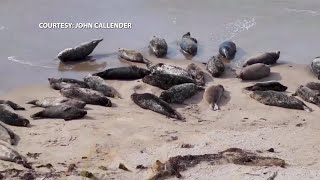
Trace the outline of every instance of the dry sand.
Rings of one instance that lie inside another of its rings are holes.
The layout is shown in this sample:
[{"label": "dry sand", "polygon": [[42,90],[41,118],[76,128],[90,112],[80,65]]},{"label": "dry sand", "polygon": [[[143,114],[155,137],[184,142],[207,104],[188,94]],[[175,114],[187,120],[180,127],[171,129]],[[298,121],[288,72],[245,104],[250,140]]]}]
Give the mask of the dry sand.
[{"label": "dry sand", "polygon": [[[135,170],[136,166],[141,164],[148,167],[152,166],[156,160],[165,161],[171,156],[193,154],[216,153],[232,147],[253,151],[260,150],[260,155],[282,158],[288,164],[286,168],[276,167],[250,167],[231,164],[221,165],[210,165],[203,163],[180,173],[184,178],[192,180],[197,179],[205,180],[220,179],[266,179],[278,171],[277,180],[284,179],[320,179],[320,123],[319,119],[320,110],[316,105],[305,103],[315,111],[311,113],[305,111],[280,108],[263,105],[252,99],[242,88],[253,83],[245,82],[235,78],[234,72],[229,71],[222,78],[212,78],[206,74],[207,86],[214,84],[222,84],[228,92],[223,100],[220,111],[213,112],[202,99],[203,92],[200,92],[191,99],[186,101],[186,105],[172,105],[186,117],[186,122],[175,121],[164,116],[151,111],[142,109],[133,103],[130,98],[134,88],[139,85],[138,92],[149,92],[159,95],[161,91],[155,87],[145,84],[141,80],[129,81],[106,81],[121,92],[124,99],[111,99],[115,106],[110,108],[88,105],[88,115],[84,119],[69,121],[51,119],[31,120],[31,127],[27,128],[19,127],[9,127],[21,138],[15,148],[23,155],[29,153],[41,153],[38,159],[28,158],[28,160],[36,165],[51,163],[56,171],[65,171],[68,164],[75,163],[78,169],[90,171],[102,179],[146,179],[151,170]],[[317,81],[306,65],[295,65],[281,64],[272,67],[272,76],[263,80],[278,80],[288,87],[287,93],[292,94],[299,85],[312,81]],[[10,92],[0,98],[11,100],[26,107],[27,111],[16,112],[26,117],[43,108],[33,108],[25,103],[31,100],[51,96],[60,96],[58,91],[50,89],[48,85],[21,88]],[[0,161],[1,170],[11,168],[24,169],[19,165],[12,163]],[[186,67],[190,61],[173,61],[161,59],[161,62],[177,65],[181,67]],[[119,163],[123,163],[131,172],[118,169]],[[180,148],[184,142],[195,146],[192,148]],[[268,148],[274,148],[276,153],[266,152]],[[70,176],[64,179],[76,179],[76,177]],[[107,167],[104,171],[99,166]],[[198,64],[204,69],[204,65]],[[48,171],[45,167],[42,171]]]}]

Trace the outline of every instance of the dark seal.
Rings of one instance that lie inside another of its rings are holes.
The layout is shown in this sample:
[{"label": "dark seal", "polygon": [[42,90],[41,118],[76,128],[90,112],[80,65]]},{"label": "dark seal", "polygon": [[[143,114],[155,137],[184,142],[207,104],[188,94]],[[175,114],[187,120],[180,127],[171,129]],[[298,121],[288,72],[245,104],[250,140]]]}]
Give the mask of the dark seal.
[{"label": "dark seal", "polygon": [[14,126],[26,127],[30,124],[29,120],[13,112],[13,109],[10,107],[9,106],[0,104],[0,121],[1,121],[6,124]]},{"label": "dark seal", "polygon": [[160,98],[168,103],[174,103],[181,104],[186,100],[190,98],[196,94],[199,90],[205,90],[202,88],[193,83],[184,83],[186,84],[182,84],[174,86],[169,89],[162,92],[160,96]]},{"label": "dark seal", "polygon": [[258,80],[266,77],[270,75],[271,71],[269,66],[262,63],[256,63],[258,64],[253,64],[242,69],[240,73],[237,76],[237,78],[239,78],[243,80]]},{"label": "dark seal", "polygon": [[25,110],[25,108],[11,101],[7,100],[0,100],[0,104],[5,104],[11,107],[12,109],[17,110]]},{"label": "dark seal", "polygon": [[214,56],[210,58],[207,64],[206,68],[209,73],[214,77],[220,77],[222,75],[225,70],[225,68],[224,64],[220,58],[216,56]]},{"label": "dark seal", "polygon": [[312,61],[311,65],[311,69],[314,75],[320,80],[320,57],[317,57]]},{"label": "dark seal", "polygon": [[264,91],[271,90],[276,91],[283,92],[287,90],[287,86],[282,85],[280,82],[274,81],[265,81],[267,82],[263,82],[255,83],[255,84],[251,86],[245,87],[246,90],[253,91]]},{"label": "dark seal", "polygon": [[52,78],[48,78],[49,83],[51,88],[52,88],[56,90],[61,90],[62,88],[79,87],[83,88],[87,88],[89,87],[84,81],[76,80],[78,79],[66,78],[58,78],[60,79]]},{"label": "dark seal", "polygon": [[266,52],[260,53],[257,55],[251,57],[247,60],[246,61],[243,66],[244,67],[254,64],[258,63],[262,63],[267,65],[271,65],[276,63],[280,56],[280,51],[276,51],[278,52]]},{"label": "dark seal", "polygon": [[204,73],[201,69],[201,68],[196,65],[197,64],[192,63],[188,65],[186,69],[190,76],[195,80],[196,84],[200,86],[204,86],[205,84],[205,78]]},{"label": "dark seal", "polygon": [[43,119],[47,118],[51,119],[63,119],[66,121],[75,119],[79,119],[83,117],[87,114],[87,111],[71,106],[65,105],[59,105],[55,106],[52,106],[48,107],[45,109],[32,115],[31,114],[31,118],[36,119]]},{"label": "dark seal", "polygon": [[221,43],[219,47],[219,51],[220,55],[221,55],[229,60],[235,59],[234,58],[237,51],[236,44],[234,42],[230,41],[226,41],[222,43]]},{"label": "dark seal", "polygon": [[153,37],[150,42],[149,45],[149,49],[155,56],[159,58],[164,57],[166,56],[168,48],[168,46],[165,40],[165,39],[154,36]]},{"label": "dark seal", "polygon": [[146,69],[140,68],[136,66],[131,66],[127,67],[121,67],[108,69],[104,71],[92,74],[94,76],[98,76],[106,80],[134,80],[143,78],[151,73],[150,72],[150,71]]},{"label": "dark seal", "polygon": [[317,92],[316,92],[305,86],[302,85],[298,87],[294,94],[291,95],[296,96],[298,96],[305,101],[316,105],[320,107],[320,98],[318,96]]},{"label": "dark seal", "polygon": [[184,53],[191,56],[195,56],[197,53],[197,40],[194,38],[192,38],[190,32],[189,32],[184,35],[183,35],[181,40],[180,41],[180,47],[183,53]]}]

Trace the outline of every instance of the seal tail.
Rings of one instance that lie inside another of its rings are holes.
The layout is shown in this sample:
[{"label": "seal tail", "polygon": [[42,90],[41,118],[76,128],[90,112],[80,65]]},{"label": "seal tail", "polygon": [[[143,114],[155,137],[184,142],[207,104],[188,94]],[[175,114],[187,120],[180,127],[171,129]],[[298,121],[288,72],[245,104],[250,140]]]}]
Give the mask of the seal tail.
[{"label": "seal tail", "polygon": [[175,117],[174,118],[181,121],[185,122],[186,120],[185,121],[186,118],[179,113],[180,112],[175,111],[175,116],[174,114]]},{"label": "seal tail", "polygon": [[28,102],[25,104],[29,104],[36,105],[37,100],[33,100]]},{"label": "seal tail", "polygon": [[303,105],[303,109],[308,112],[312,112],[313,110],[309,107],[305,105]]}]

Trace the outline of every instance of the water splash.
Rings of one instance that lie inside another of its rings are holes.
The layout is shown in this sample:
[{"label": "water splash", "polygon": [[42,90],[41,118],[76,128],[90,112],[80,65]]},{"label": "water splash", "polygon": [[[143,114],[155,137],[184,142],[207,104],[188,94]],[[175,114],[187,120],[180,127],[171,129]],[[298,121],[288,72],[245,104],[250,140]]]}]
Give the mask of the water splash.
[{"label": "water splash", "polygon": [[54,69],[54,67],[46,66],[31,64],[33,63],[17,59],[15,56],[12,56],[8,57],[8,59],[9,61],[21,64],[30,66],[34,67],[38,67],[50,69]]},{"label": "water splash", "polygon": [[301,13],[308,14],[314,16],[319,16],[320,14],[320,12],[318,11],[310,10],[296,9],[286,8],[284,9],[288,12]]},{"label": "water splash", "polygon": [[223,40],[229,40],[233,38],[240,33],[244,31],[246,31],[250,29],[256,25],[255,17],[250,19],[237,20],[234,22],[229,23],[226,25],[226,29],[229,34],[230,35]]}]

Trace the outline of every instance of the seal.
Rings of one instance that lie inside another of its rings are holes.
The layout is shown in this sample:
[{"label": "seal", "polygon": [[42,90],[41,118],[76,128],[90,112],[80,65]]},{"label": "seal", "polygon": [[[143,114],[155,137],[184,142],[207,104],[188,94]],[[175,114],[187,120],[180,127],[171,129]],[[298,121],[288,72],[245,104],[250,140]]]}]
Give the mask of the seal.
[{"label": "seal", "polygon": [[214,57],[211,57],[207,63],[207,64],[206,68],[209,73],[214,77],[220,77],[223,73],[225,71],[225,67],[224,64],[220,58],[216,56],[212,56]]},{"label": "seal", "polygon": [[222,95],[223,97],[224,91],[225,91],[223,86],[219,84],[218,85],[214,85],[210,86],[206,89],[204,93],[203,98],[209,105],[212,110],[215,111],[220,109],[218,105],[219,101],[220,102]]},{"label": "seal", "polygon": [[130,67],[125,67],[111,68],[104,71],[92,74],[94,76],[98,76],[106,80],[134,80],[143,78],[151,73],[149,72],[151,71],[135,66],[128,66]]},{"label": "seal", "polygon": [[269,66],[262,63],[256,63],[258,64],[253,64],[249,66],[247,66],[241,70],[241,71],[237,76],[237,78],[239,78],[243,80],[258,80],[266,77],[269,76],[271,71]]},{"label": "seal", "polygon": [[140,107],[144,109],[148,109],[153,111],[178,120],[184,121],[186,119],[183,117],[167,103],[156,96],[152,94],[148,93],[139,94],[137,93],[133,93],[131,96],[132,101]]},{"label": "seal", "polygon": [[313,110],[306,105],[305,103],[298,99],[292,96],[289,96],[281,92],[274,91],[270,90],[266,91],[255,91],[250,94],[250,97],[263,104],[270,106],[274,106],[292,109],[304,110],[308,112],[312,112]]},{"label": "seal", "polygon": [[1,121],[6,124],[13,126],[27,127],[30,123],[29,120],[15,113],[11,107],[6,105],[0,104],[0,121]]},{"label": "seal", "polygon": [[180,67],[175,66],[162,63],[158,63],[158,64],[152,66],[148,66],[148,67],[152,74],[153,73],[157,73],[155,72],[162,73],[171,74],[173,75],[182,76],[190,78],[192,78],[188,71]]},{"label": "seal", "polygon": [[320,80],[320,57],[316,57],[311,63],[311,69],[314,75]]},{"label": "seal", "polygon": [[119,57],[125,60],[138,63],[142,63],[146,64],[150,63],[150,61],[144,58],[142,54],[134,50],[122,48],[120,48],[119,47],[118,52]]},{"label": "seal", "polygon": [[92,89],[102,93],[104,95],[108,97],[117,98],[121,98],[121,95],[112,87],[107,84],[101,77],[97,76],[93,76],[90,74],[84,77],[84,82],[87,83],[91,90]]},{"label": "seal", "polygon": [[274,81],[265,81],[267,82],[263,82],[255,83],[255,84],[251,86],[245,87],[246,90],[253,91],[264,91],[271,90],[281,92],[283,92],[287,90],[287,86],[282,85],[280,82]]},{"label": "seal", "polygon": [[75,86],[75,87],[88,88],[89,86],[84,82],[76,79],[66,78],[58,78],[60,79],[52,78],[48,78],[49,83],[51,88],[55,89],[56,90],[61,90],[63,88],[69,88]]},{"label": "seal", "polygon": [[45,97],[45,98],[37,100],[34,100],[27,102],[27,104],[31,104],[35,106],[40,107],[46,108],[48,107],[60,105],[67,105],[72,106],[77,108],[82,109],[84,108],[86,104],[85,102],[74,99],[72,99],[64,97]]},{"label": "seal", "polygon": [[198,86],[193,83],[186,83],[184,84],[176,85],[167,90],[163,91],[160,96],[160,98],[168,103],[174,103],[181,104],[186,100],[190,98],[196,94],[199,90],[204,90],[203,88]]},{"label": "seal", "polygon": [[306,84],[306,88],[307,87],[312,90],[315,91],[319,96],[320,94],[320,83],[316,82],[310,82]]},{"label": "seal", "polygon": [[205,84],[205,80],[204,73],[201,69],[201,68],[196,65],[197,64],[192,63],[188,65],[186,69],[190,76],[195,80],[196,84],[200,86],[204,86]]},{"label": "seal", "polygon": [[298,96],[305,101],[316,105],[320,107],[320,98],[318,96],[317,92],[316,92],[305,86],[301,85],[300,85],[292,96]]},{"label": "seal", "polygon": [[0,160],[12,162],[23,165],[25,167],[29,169],[32,169],[32,167],[24,157],[22,156],[16,151],[10,147],[5,144],[5,143],[0,141]]},{"label": "seal", "polygon": [[153,37],[149,43],[149,49],[155,56],[159,58],[164,57],[166,56],[168,48],[168,46],[165,40],[165,39],[155,36],[153,36]]},{"label": "seal", "polygon": [[187,33],[183,35],[181,40],[180,43],[180,47],[183,53],[184,53],[191,56],[195,56],[197,53],[197,40],[194,38],[192,38],[190,32],[187,32]]},{"label": "seal", "polygon": [[63,62],[80,61],[85,60],[86,57],[93,52],[93,51],[100,42],[104,40],[102,39],[97,39],[92,41],[83,43],[73,48],[68,48],[60,52],[57,57]]},{"label": "seal", "polygon": [[280,51],[276,51],[278,52],[266,52],[260,53],[257,55],[253,56],[246,60],[243,66],[244,67],[254,64],[258,63],[262,63],[267,65],[271,65],[276,63],[280,56]]},{"label": "seal", "polygon": [[15,143],[16,136],[13,131],[6,127],[4,124],[0,123],[0,139],[5,142],[10,143],[8,144],[14,145]]},{"label": "seal", "polygon": [[5,104],[11,107],[12,109],[17,110],[25,110],[25,108],[11,101],[7,100],[0,100],[0,104]]},{"label": "seal", "polygon": [[87,111],[71,106],[67,105],[59,105],[55,106],[52,106],[48,107],[43,110],[32,115],[31,114],[31,118],[36,119],[43,119],[47,118],[58,119],[63,119],[66,121],[83,118],[87,113]]},{"label": "seal", "polygon": [[112,102],[105,96],[101,93],[97,91],[91,89],[83,88],[69,88],[65,89],[61,89],[59,93],[65,97],[82,101],[88,104],[97,105],[108,107],[110,107],[112,106]]},{"label": "seal", "polygon": [[226,41],[222,43],[221,43],[219,47],[219,51],[220,55],[221,55],[229,60],[235,59],[234,58],[237,51],[236,44],[234,42],[230,41]]},{"label": "seal", "polygon": [[142,81],[147,84],[160,88],[166,90],[172,87],[173,86],[186,83],[194,83],[196,82],[192,79],[187,77],[174,75],[170,74],[155,72],[143,78]]}]

